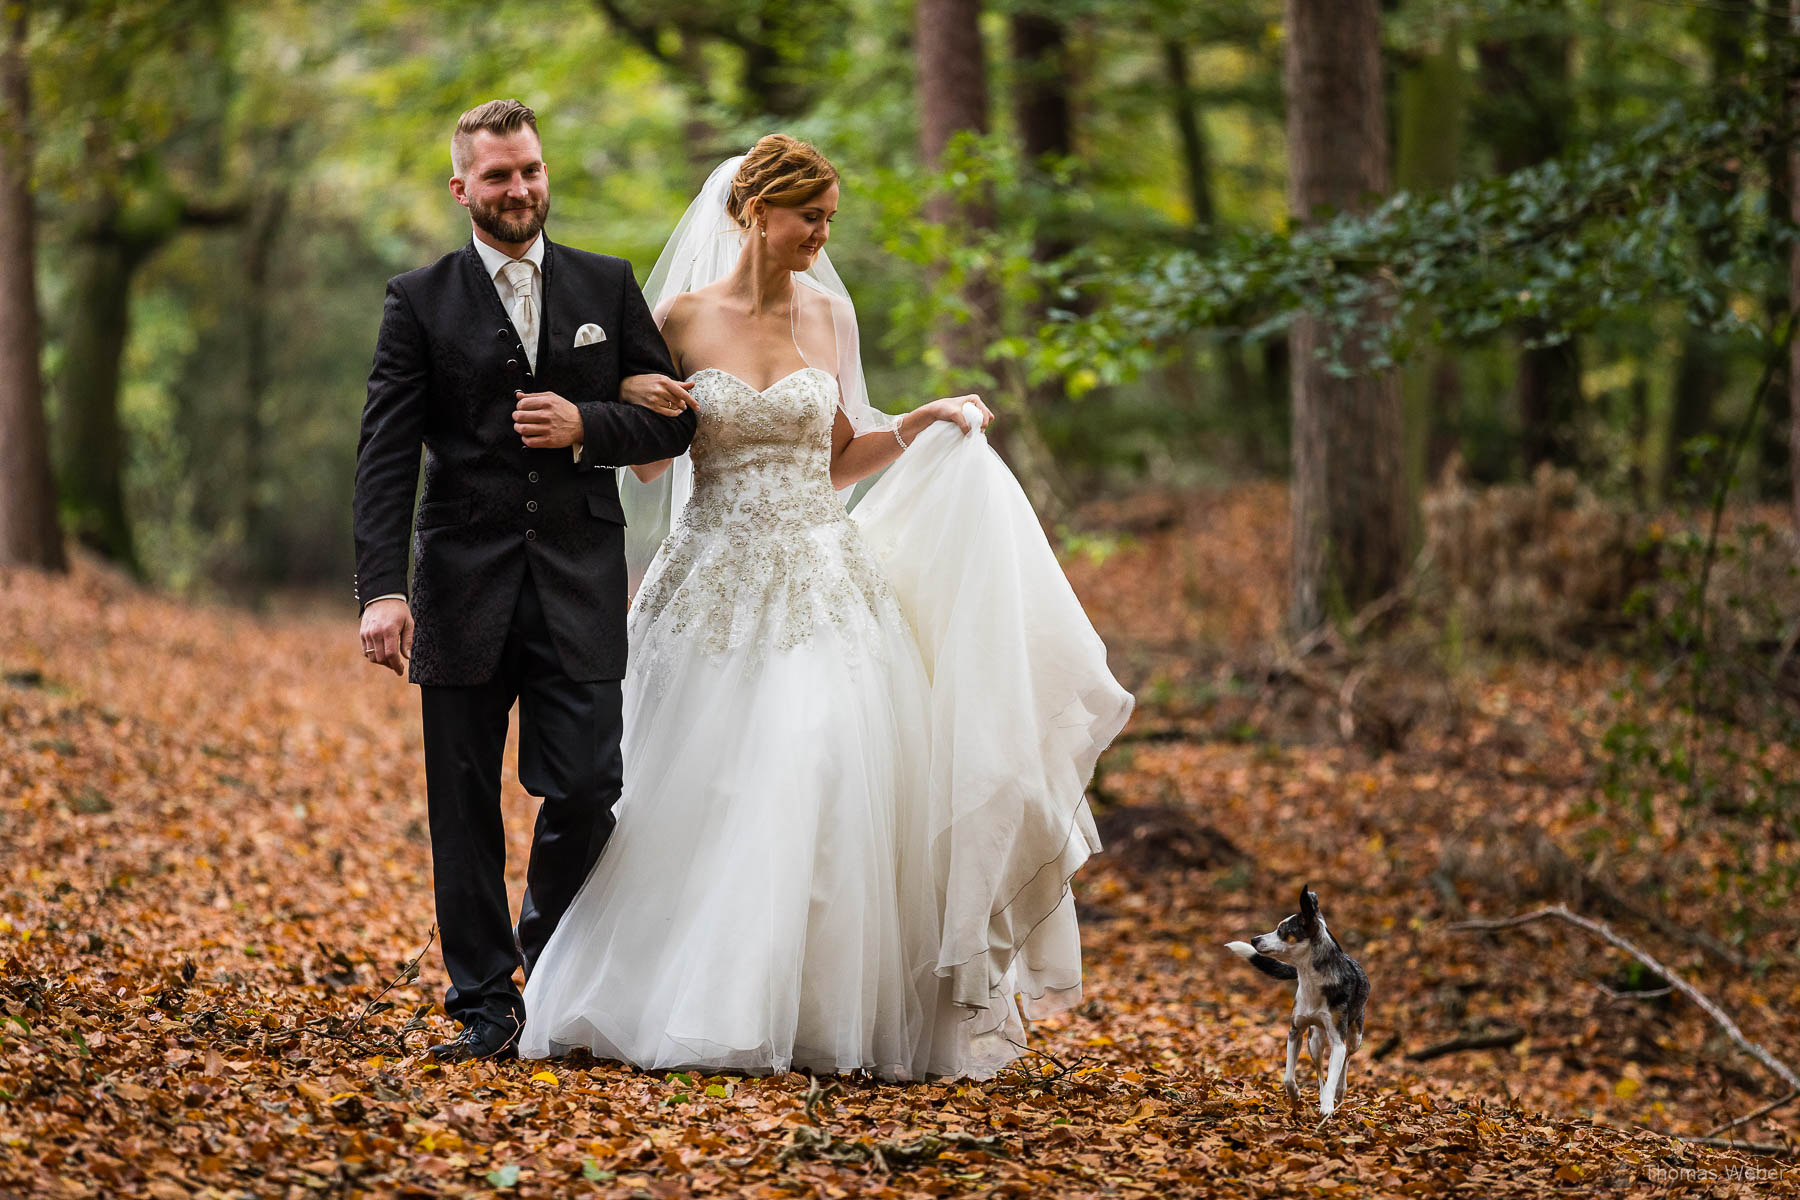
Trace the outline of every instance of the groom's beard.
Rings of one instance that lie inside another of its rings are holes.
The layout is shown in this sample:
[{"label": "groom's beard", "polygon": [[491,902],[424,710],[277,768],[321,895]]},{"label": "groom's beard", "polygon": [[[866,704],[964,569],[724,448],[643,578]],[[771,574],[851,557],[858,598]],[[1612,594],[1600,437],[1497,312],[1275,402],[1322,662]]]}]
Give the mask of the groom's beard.
[{"label": "groom's beard", "polygon": [[547,195],[541,203],[530,207],[505,208],[484,206],[472,200],[469,207],[471,218],[478,227],[499,241],[514,244],[528,243],[542,231],[549,212],[549,200]]}]

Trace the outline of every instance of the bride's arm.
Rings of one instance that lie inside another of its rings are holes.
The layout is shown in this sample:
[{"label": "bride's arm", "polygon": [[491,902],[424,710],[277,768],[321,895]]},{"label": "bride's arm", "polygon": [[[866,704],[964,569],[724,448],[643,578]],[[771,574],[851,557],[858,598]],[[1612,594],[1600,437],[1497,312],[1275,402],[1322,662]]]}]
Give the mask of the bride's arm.
[{"label": "bride's arm", "polygon": [[[840,489],[850,486],[887,466],[900,456],[903,446],[890,429],[857,436],[840,408],[835,414],[830,472],[833,487]],[[898,423],[901,438],[909,444],[935,421],[950,421],[967,433],[970,427],[961,410],[965,402],[975,402],[983,415],[983,429],[993,421],[993,415],[978,395],[937,399],[902,416]]]},{"label": "bride's arm", "polygon": [[672,463],[673,459],[664,459],[648,464],[634,464],[629,468],[640,481],[647,483],[657,478],[669,469]]},{"label": "bride's arm", "polygon": [[[627,378],[621,382],[621,399],[667,416],[679,414],[686,407],[697,407],[691,397],[692,383],[657,375],[643,375]],[[682,370],[681,333],[686,305],[679,303],[688,299],[688,293],[679,293],[661,302],[652,314],[678,372]],[[650,482],[665,473],[673,463],[673,459],[662,459],[650,463],[630,465],[630,470],[642,482]]]}]

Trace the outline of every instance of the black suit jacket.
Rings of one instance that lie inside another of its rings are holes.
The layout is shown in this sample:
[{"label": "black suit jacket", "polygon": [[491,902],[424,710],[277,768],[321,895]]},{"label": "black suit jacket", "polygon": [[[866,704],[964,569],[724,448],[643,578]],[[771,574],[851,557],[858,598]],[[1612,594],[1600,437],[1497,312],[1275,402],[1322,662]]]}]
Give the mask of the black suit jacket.
[{"label": "black suit jacket", "polygon": [[[436,263],[389,280],[362,420],[354,499],[358,600],[407,591],[407,550],[422,446],[425,476],[412,541],[413,683],[461,687],[487,682],[496,668],[525,571],[531,570],[565,672],[576,681],[619,679],[625,674],[627,589],[622,514],[612,467],[670,458],[686,450],[697,424],[691,409],[671,419],[619,400],[620,379],[638,373],[674,374],[669,355],[626,261],[552,244],[546,237],[540,301],[540,337],[535,374],[472,242]],[[582,459],[576,463],[568,449],[526,449],[511,424],[516,391],[554,391],[577,405],[585,428]],[[606,340],[575,349],[575,334],[587,322],[600,325]]]}]

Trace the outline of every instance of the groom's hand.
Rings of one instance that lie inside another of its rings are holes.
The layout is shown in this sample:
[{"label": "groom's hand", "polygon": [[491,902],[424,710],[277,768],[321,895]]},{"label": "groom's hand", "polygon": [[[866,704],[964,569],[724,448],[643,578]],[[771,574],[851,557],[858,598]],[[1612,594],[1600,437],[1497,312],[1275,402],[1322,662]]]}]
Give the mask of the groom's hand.
[{"label": "groom's hand", "polygon": [[626,377],[620,384],[621,399],[665,416],[677,416],[687,407],[699,408],[691,393],[695,384],[688,381],[679,381],[662,374],[643,374]]},{"label": "groom's hand", "polygon": [[414,624],[407,601],[397,597],[374,600],[362,612],[360,633],[364,656],[369,662],[386,667],[403,676],[412,651]]},{"label": "groom's hand", "polygon": [[518,390],[512,417],[515,429],[527,447],[556,449],[569,447],[581,443],[584,432],[580,413],[574,404],[554,392],[525,393]]}]

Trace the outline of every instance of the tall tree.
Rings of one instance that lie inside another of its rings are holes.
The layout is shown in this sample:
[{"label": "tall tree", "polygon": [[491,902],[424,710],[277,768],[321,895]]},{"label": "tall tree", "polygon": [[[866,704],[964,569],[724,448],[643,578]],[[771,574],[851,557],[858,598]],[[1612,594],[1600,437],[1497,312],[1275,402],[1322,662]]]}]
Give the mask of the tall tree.
[{"label": "tall tree", "polygon": [[1181,40],[1172,37],[1164,39],[1162,47],[1165,77],[1168,84],[1172,118],[1182,150],[1184,177],[1195,225],[1210,230],[1217,218],[1211,187],[1210,153],[1200,116],[1198,99],[1189,68],[1187,47]]},{"label": "tall tree", "polygon": [[[1295,629],[1310,629],[1323,621],[1331,596],[1357,607],[1398,585],[1411,530],[1402,460],[1402,419],[1399,387],[1392,372],[1363,371],[1355,348],[1346,349],[1348,374],[1332,372],[1319,355],[1328,335],[1320,318],[1301,316],[1292,328],[1293,483],[1292,488],[1293,558],[1289,620]],[[1359,209],[1387,189],[1387,139],[1383,92],[1379,0],[1285,0],[1289,204],[1296,223],[1307,224],[1326,211]]]},{"label": "tall tree", "polygon": [[[1793,18],[1789,0],[1767,0],[1760,15],[1765,55],[1759,71],[1776,102],[1776,111],[1784,113],[1785,137],[1771,138],[1763,163],[1769,187],[1767,208],[1773,219],[1795,211],[1795,183],[1800,177],[1791,164],[1791,142],[1800,128],[1800,98],[1791,89],[1800,86],[1800,38],[1790,32]],[[1772,494],[1779,492],[1782,481],[1794,479],[1796,532],[1800,534],[1800,459],[1791,455],[1790,444],[1800,423],[1800,374],[1789,371],[1772,380],[1765,404],[1766,415],[1759,447],[1760,472],[1764,487]],[[1790,310],[1790,286],[1784,269],[1775,285],[1768,288],[1764,300],[1767,327],[1778,329]]]},{"label": "tall tree", "polygon": [[[662,64],[700,106],[722,106],[742,117],[769,115],[784,118],[800,116],[812,108],[827,58],[842,42],[846,17],[842,0],[674,0],[594,0],[613,27]],[[715,45],[734,50],[738,69],[735,97],[717,88],[707,50]],[[704,160],[713,156],[705,146],[695,148]]]},{"label": "tall tree", "polygon": [[[1792,340],[1788,377],[1790,406],[1789,425],[1790,452],[1789,459],[1795,533],[1800,536],[1800,338]],[[1790,135],[1800,127],[1800,55],[1795,54],[1795,47],[1800,45],[1800,0],[1790,0],[1790,39],[1786,44],[1789,91],[1788,123]],[[1789,215],[1794,225],[1800,229],[1800,139],[1790,144],[1788,180]],[[1800,313],[1800,240],[1796,240],[1791,250],[1789,309],[1790,313]]]},{"label": "tall tree", "polygon": [[[1046,9],[1028,8],[1015,11],[1009,18],[1011,55],[1014,75],[1012,100],[1013,116],[1024,159],[1025,177],[1044,200],[1038,204],[1039,220],[1032,247],[1033,260],[1041,264],[1053,262],[1074,248],[1064,218],[1056,203],[1055,168],[1074,153],[1074,132],[1070,93],[1073,68],[1067,29],[1060,17]],[[1027,414],[1038,413],[1066,399],[1060,376],[1024,386]],[[1047,297],[1037,295],[1027,298],[1025,320],[1034,330],[1049,318]],[[1031,430],[1029,414],[1022,429]]]},{"label": "tall tree", "polygon": [[[984,135],[989,130],[989,101],[985,55],[980,26],[981,0],[917,0],[915,15],[915,63],[921,157],[928,169],[938,170],[952,141],[962,134]],[[978,372],[1000,307],[993,280],[975,273],[963,282],[962,297],[970,319],[958,327],[940,329],[939,344],[952,366],[965,378]],[[927,214],[932,221],[980,231],[993,222],[992,205],[984,196],[959,197],[940,188],[927,199]]]},{"label": "tall tree", "polygon": [[27,38],[29,5],[17,3],[4,6],[4,43],[0,47],[0,566],[21,565],[61,570],[65,564],[50,462],[39,355],[41,332],[35,278],[36,256],[33,190],[33,136]]},{"label": "tall tree", "polygon": [[[1685,329],[1675,369],[1673,393],[1662,478],[1665,488],[1681,474],[1686,442],[1712,428],[1715,403],[1726,382],[1728,371],[1727,349],[1722,336],[1691,325]],[[1750,45],[1758,33],[1755,0],[1716,0],[1716,7],[1696,10],[1692,19],[1711,60],[1712,90],[1723,102],[1728,90],[1745,87]],[[1709,273],[1719,270],[1732,256],[1736,237],[1729,203],[1738,190],[1741,163],[1716,163],[1705,168],[1715,187],[1711,217],[1700,234],[1698,270]]]},{"label": "tall tree", "polygon": [[[1398,85],[1398,123],[1395,170],[1397,187],[1411,193],[1447,190],[1458,178],[1466,89],[1461,58],[1463,40],[1457,22],[1451,21],[1435,43],[1421,47],[1413,59],[1401,70]],[[1462,390],[1459,366],[1454,352],[1434,346],[1402,372],[1402,388],[1405,431],[1405,467],[1410,503],[1415,503],[1429,480],[1437,474],[1455,444]]]},{"label": "tall tree", "polygon": [[[1507,174],[1558,156],[1567,148],[1576,116],[1570,79],[1572,42],[1561,0],[1555,0],[1537,26],[1511,37],[1485,36],[1477,47],[1482,95],[1477,124],[1492,147],[1495,171]],[[1521,427],[1523,459],[1527,471],[1545,461],[1571,465],[1575,456],[1574,426],[1581,407],[1581,363],[1578,343],[1572,338],[1550,345],[1536,345],[1546,332],[1540,322],[1522,322],[1519,332],[1523,343],[1517,363],[1514,396]]]},{"label": "tall tree", "polygon": [[[242,204],[218,202],[186,174],[202,174],[224,157],[217,149],[224,119],[229,13],[224,0],[185,0],[178,4],[111,6],[104,22],[79,4],[65,16],[67,69],[84,73],[66,85],[70,93],[88,99],[101,111],[80,124],[84,158],[70,190],[67,266],[68,283],[56,443],[58,480],[73,535],[112,560],[135,570],[139,567],[125,496],[127,449],[119,408],[123,358],[129,340],[133,279],[152,256],[184,229],[234,224],[244,216]],[[174,97],[165,91],[168,74],[180,75],[185,85]]]}]

